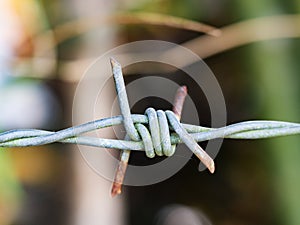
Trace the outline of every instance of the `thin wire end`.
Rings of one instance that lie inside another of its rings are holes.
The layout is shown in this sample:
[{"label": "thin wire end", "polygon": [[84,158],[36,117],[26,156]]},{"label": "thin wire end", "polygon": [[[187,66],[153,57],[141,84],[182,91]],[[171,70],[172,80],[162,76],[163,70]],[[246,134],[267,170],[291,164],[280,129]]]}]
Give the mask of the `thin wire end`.
[{"label": "thin wire end", "polygon": [[185,99],[187,95],[187,86],[184,85],[184,86],[179,87],[176,92],[173,107],[173,111],[177,119],[180,120],[184,103]]},{"label": "thin wire end", "polygon": [[121,190],[122,184],[118,183],[115,183],[114,181],[113,186],[111,190],[111,197],[114,197],[121,194],[122,191]]},{"label": "thin wire end", "polygon": [[186,94],[187,94],[187,87],[188,86],[184,85],[180,87],[179,90]]},{"label": "thin wire end", "polygon": [[129,159],[130,152],[128,151],[123,151],[121,154],[121,161],[119,161],[118,167],[116,172],[115,175],[114,181],[111,190],[111,196],[114,197],[117,195],[121,194],[123,181],[125,176],[126,171],[128,163],[129,162],[123,159],[122,158],[122,154],[128,154],[127,156]]},{"label": "thin wire end", "polygon": [[119,63],[112,57],[110,57],[110,62],[113,68],[114,67],[121,67],[120,63]]},{"label": "thin wire end", "polygon": [[212,175],[215,171],[215,164],[213,160],[212,159],[208,162],[209,164],[208,163],[207,167],[211,174],[212,172]]},{"label": "thin wire end", "polygon": [[213,159],[198,145],[195,151],[194,152],[194,153],[200,160],[208,169],[211,173],[214,173],[215,171],[215,164]]}]

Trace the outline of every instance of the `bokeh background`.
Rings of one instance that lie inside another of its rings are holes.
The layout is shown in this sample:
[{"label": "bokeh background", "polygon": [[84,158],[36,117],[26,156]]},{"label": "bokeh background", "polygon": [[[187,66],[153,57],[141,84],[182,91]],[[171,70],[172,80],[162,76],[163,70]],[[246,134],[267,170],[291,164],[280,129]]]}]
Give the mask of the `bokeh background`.
[{"label": "bokeh background", "polygon": [[[227,105],[228,123],[256,119],[267,119],[300,122],[299,64],[300,50],[300,0],[259,0],[247,1],[225,0],[167,0],[143,1],[123,0],[115,1],[93,0],[24,0],[0,0],[0,127],[2,131],[18,128],[40,128],[50,130],[58,130],[72,125],[72,103],[77,84],[90,63],[111,48],[132,41],[154,39],[174,42],[189,48],[202,57],[214,73],[222,88]],[[181,171],[166,181],[154,185],[142,187],[125,187],[121,196],[113,199],[109,196],[111,183],[95,174],[83,160],[76,146],[54,144],[40,147],[0,149],[0,225],[71,224],[153,225],[200,224],[237,225],[259,224],[271,225],[300,225],[300,163],[300,136],[293,136],[265,140],[247,141],[225,140],[221,150],[216,159],[217,170],[214,175],[197,171],[198,161],[194,156]],[[172,26],[170,19],[162,17],[153,25],[153,13],[173,16],[210,24],[223,29],[220,37],[212,37],[202,33]],[[202,106],[203,96],[179,73],[172,74],[160,73],[180,84],[186,84],[199,112],[203,125],[210,125],[209,107]],[[134,112],[142,113],[147,106],[168,109],[171,105],[158,99],[146,99],[133,107]],[[125,79],[127,83],[144,76],[152,76],[138,67],[127,71]],[[142,156],[137,154],[131,158],[133,164],[145,163]],[[113,85],[106,93],[107,99],[114,99]],[[110,101],[105,101],[102,106],[110,116]],[[137,13],[143,18],[142,22],[136,17]],[[116,165],[106,165],[114,169]],[[89,98],[88,89],[85,97]]]}]

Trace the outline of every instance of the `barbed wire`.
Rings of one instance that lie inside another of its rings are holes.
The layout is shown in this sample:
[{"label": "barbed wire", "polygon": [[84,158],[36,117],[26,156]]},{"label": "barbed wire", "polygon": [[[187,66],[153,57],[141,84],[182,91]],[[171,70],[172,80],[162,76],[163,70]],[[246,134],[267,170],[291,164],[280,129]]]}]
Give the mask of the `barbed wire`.
[{"label": "barbed wire", "polygon": [[[156,155],[160,156],[164,155],[171,156],[175,153],[176,144],[185,143],[190,150],[200,159],[209,170],[213,173],[215,168],[213,159],[196,143],[219,138],[242,139],[259,139],[290,135],[296,134],[300,134],[300,123],[261,120],[241,122],[223,127],[219,128],[212,128],[182,123],[179,122],[179,117],[173,112],[169,110],[163,111],[149,108],[145,111],[145,115],[137,114],[131,114],[124,82],[121,65],[112,58],[111,62],[121,114],[122,115],[92,121],[81,125],[75,126],[55,132],[35,129],[20,129],[7,131],[0,134],[0,147],[23,147],[44,145],[56,142],[91,146],[105,148],[110,148],[122,150],[121,161],[127,165],[130,151],[145,151],[147,157],[152,158]],[[124,125],[127,134],[125,140],[109,139],[94,137],[82,136],[83,134],[104,128],[115,126],[120,124]],[[119,189],[116,194],[119,194]]]},{"label": "barbed wire", "polygon": [[[0,134],[0,147],[23,147],[44,145],[56,142],[76,144],[83,145],[106,148],[113,148],[123,150],[127,149],[137,151],[144,151],[145,149],[142,141],[135,141],[110,139],[91,137],[79,137],[78,135],[103,128],[109,127],[122,124],[122,115],[98,120],[77,126],[55,132],[35,129],[18,129],[4,132]],[[300,134],[300,124],[287,122],[261,120],[236,123],[222,128],[211,128],[181,123],[181,125],[195,141],[200,142],[219,138],[242,139],[259,139],[298,134]],[[135,124],[148,124],[149,122],[146,115],[132,114],[131,117]],[[170,136],[171,144],[178,144],[183,142],[176,133],[172,133]],[[172,112],[170,111],[165,111],[171,114]],[[173,119],[172,114],[171,117],[171,121]],[[170,130],[174,130],[171,126]]]}]

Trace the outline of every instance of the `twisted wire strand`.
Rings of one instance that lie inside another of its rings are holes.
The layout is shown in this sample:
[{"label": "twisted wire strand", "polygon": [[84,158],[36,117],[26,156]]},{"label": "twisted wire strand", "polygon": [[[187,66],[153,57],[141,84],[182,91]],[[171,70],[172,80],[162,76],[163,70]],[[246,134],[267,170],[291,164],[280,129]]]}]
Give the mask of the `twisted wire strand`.
[{"label": "twisted wire strand", "polygon": [[[43,145],[56,142],[77,144],[97,147],[123,149],[143,151],[145,150],[142,141],[136,141],[109,139],[83,136],[78,136],[80,135],[103,128],[109,127],[122,124],[122,115],[113,117],[101,119],[55,132],[35,129],[19,129],[7,131],[0,134],[0,147],[22,147]],[[180,123],[185,130],[191,135],[196,142],[200,142],[219,138],[242,139],[258,139],[276,137],[296,134],[300,134],[300,123],[283,122],[279,121],[255,120],[257,121],[250,121],[242,122],[219,128],[211,128],[200,126]],[[134,124],[143,124],[148,125],[149,121],[147,115],[133,114],[131,116]],[[171,144],[178,144],[183,142],[176,133],[172,133],[170,136]],[[169,114],[173,114],[174,113],[168,110]],[[170,130],[174,130],[171,125]]]}]

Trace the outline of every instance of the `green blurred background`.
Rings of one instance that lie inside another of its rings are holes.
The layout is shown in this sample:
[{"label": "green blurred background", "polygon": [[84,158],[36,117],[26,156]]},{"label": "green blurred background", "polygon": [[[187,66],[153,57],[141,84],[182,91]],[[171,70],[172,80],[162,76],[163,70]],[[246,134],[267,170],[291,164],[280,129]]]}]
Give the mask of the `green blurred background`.
[{"label": "green blurred background", "polygon": [[[226,102],[229,124],[245,120],[264,119],[300,122],[300,78],[299,74],[300,40],[300,0],[266,0],[260,1],[212,0],[166,0],[144,1],[122,0],[117,1],[75,0],[48,1],[44,0],[3,0],[1,4],[0,53],[0,130],[18,128],[41,128],[49,130],[57,130],[71,125],[72,101],[75,89],[86,66],[97,57],[113,47],[132,41],[152,39],[163,40],[185,45],[201,56],[216,76],[223,91]],[[116,224],[147,225],[156,224],[161,210],[167,206],[182,205],[201,211],[215,224],[226,225],[254,224],[275,225],[300,225],[300,163],[300,140],[298,135],[267,140],[245,141],[225,140],[220,152],[216,158],[217,172],[213,175],[197,170],[198,161],[194,156],[181,171],[166,181],[146,187],[126,187],[120,201],[112,200],[108,203],[99,197],[99,206],[88,203],[81,205],[75,185],[81,186],[80,193],[90,192],[84,188],[92,184],[79,179],[78,163],[71,146],[57,144],[25,149],[0,149],[0,225],[19,224],[25,225],[42,224]],[[149,12],[175,16],[205,23],[221,28],[233,25],[231,37],[222,43],[233,47],[221,51],[215,43],[216,39],[222,40],[227,34],[206,39],[206,34],[168,26],[168,19],[161,21],[162,25],[140,24],[126,24],[120,19],[112,23],[104,22],[106,17],[121,13],[137,13]],[[103,210],[112,206],[122,208],[117,212],[107,211],[107,220],[90,213],[86,206]],[[240,28],[234,24],[255,19],[255,27],[259,27],[267,16],[273,22],[261,29],[254,29],[245,22]],[[198,107],[201,121],[210,121],[210,111],[206,108]],[[167,108],[163,102],[149,102],[135,109],[138,113],[146,104],[158,107]],[[299,13],[298,17],[282,22],[278,16]],[[259,40],[260,35],[275,33],[280,34],[268,40]],[[167,76],[180,84],[184,84],[184,77]],[[82,26],[64,26],[73,21],[82,21]],[[126,83],[131,82],[141,76],[127,76]],[[105,195],[109,195],[109,188],[98,186]],[[189,93],[197,99],[197,94],[190,85]],[[120,218],[119,222],[115,222],[114,217]],[[283,38],[289,32],[294,33]],[[95,175],[94,179],[103,179]]]}]

